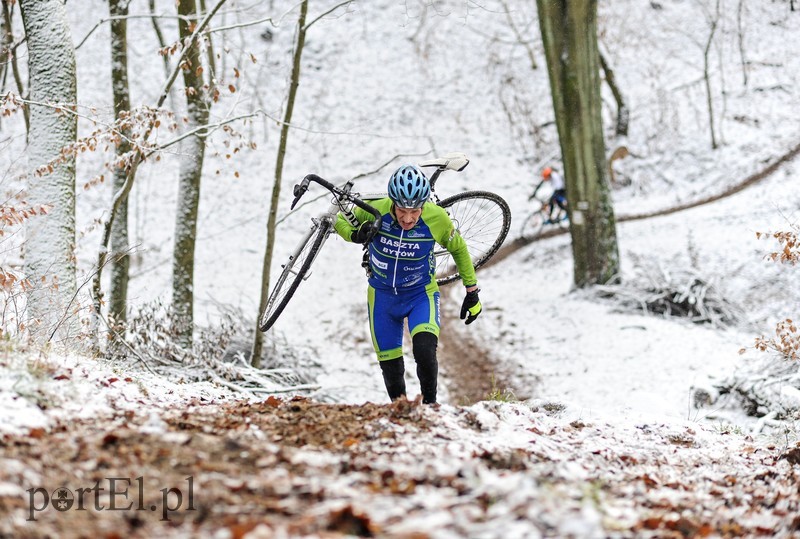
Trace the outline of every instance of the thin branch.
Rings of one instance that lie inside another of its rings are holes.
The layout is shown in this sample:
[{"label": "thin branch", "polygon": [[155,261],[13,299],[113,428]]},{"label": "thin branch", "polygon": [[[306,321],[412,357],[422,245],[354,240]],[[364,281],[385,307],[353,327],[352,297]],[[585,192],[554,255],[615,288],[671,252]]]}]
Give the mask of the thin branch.
[{"label": "thin branch", "polygon": [[246,388],[233,383],[226,380],[213,371],[210,371],[211,379],[216,383],[224,386],[234,391],[242,393],[250,394],[252,395],[253,393],[250,388]]},{"label": "thin branch", "polygon": [[155,153],[163,150],[191,136],[196,136],[200,138],[206,138],[221,128],[228,124],[242,120],[259,116],[270,116],[261,110],[257,110],[250,113],[228,118],[215,123],[210,123],[199,126],[191,130],[183,132],[177,137],[157,146],[150,148],[143,154],[146,159]]},{"label": "thin branch", "polygon": [[[6,47],[10,60],[12,71],[17,89],[21,96],[24,90],[21,74],[19,70],[16,52],[17,47],[18,47],[27,40],[27,33],[20,41]],[[6,29],[6,34],[5,38],[9,41],[12,37],[12,26],[11,13],[8,7],[8,3],[4,0],[2,3],[4,21]],[[29,133],[30,127],[29,111],[24,110],[23,113],[26,129],[26,134]],[[8,46],[8,43],[3,44]]]},{"label": "thin branch", "polygon": [[516,43],[522,45],[526,51],[529,59],[532,70],[536,70],[538,66],[532,47],[529,46],[530,41],[526,41],[523,36],[522,33],[515,23],[511,15],[511,11],[505,1],[502,4],[505,10],[506,18],[509,25],[516,39]]},{"label": "thin branch", "polygon": [[9,91],[5,98],[12,96],[14,100],[24,104],[46,107],[84,119],[106,128],[109,132],[119,136],[141,152],[142,156],[146,158],[173,145],[190,136],[206,137],[223,126],[238,121],[256,117],[264,117],[281,126],[285,125],[292,129],[309,133],[333,136],[367,136],[373,138],[395,139],[402,138],[414,138],[418,135],[386,135],[378,133],[316,130],[293,124],[288,124],[283,120],[272,115],[262,109],[258,109],[248,113],[229,118],[215,123],[205,124],[183,133],[179,136],[156,146],[149,146],[131,139],[122,131],[114,127],[114,124],[100,121],[92,117],[77,111],[75,104],[55,103],[47,103],[23,98]]},{"label": "thin branch", "polygon": [[321,388],[321,386],[317,384],[306,384],[302,385],[280,388],[269,389],[267,388],[251,388],[250,391],[258,393],[266,393],[271,394],[284,393],[288,393],[298,391],[313,390],[317,390]]},{"label": "thin branch", "polygon": [[[149,0],[149,6],[152,25],[156,35],[160,49],[162,50],[166,48],[166,41],[159,25],[155,13],[155,0]],[[168,79],[170,72],[170,65],[169,56],[165,54],[166,55],[162,55],[164,66],[165,75]],[[174,105],[172,109],[177,109]]]},{"label": "thin branch", "polygon": [[47,103],[25,98],[11,92],[8,92],[1,100],[5,100],[10,97],[14,100],[27,105],[32,105],[50,108],[62,113],[70,114],[78,118],[84,119],[89,121],[96,125],[99,125],[107,129],[108,132],[119,136],[133,146],[142,146],[127,136],[124,132],[115,128],[113,123],[103,122],[94,117],[78,112],[77,108],[79,104],[55,103]]},{"label": "thin branch", "polygon": [[[47,341],[49,343],[53,338],[55,334],[66,319],[69,315],[69,311],[72,305],[83,287],[91,281],[95,275],[99,273],[101,268],[97,268],[92,272],[76,290],[66,307],[60,319],[54,328],[50,336]],[[108,263],[108,260],[104,260],[104,263]]]},{"label": "thin branch", "polygon": [[157,376],[157,373],[153,371],[149,365],[141,355],[112,327],[106,318],[100,313],[98,313],[99,318],[102,320],[110,332],[114,334],[115,338],[115,342],[119,342],[123,344],[139,362],[141,362],[150,373]]},{"label": "thin branch", "polygon": [[[243,28],[258,25],[263,23],[268,22],[275,28],[279,28],[279,23],[275,22],[272,17],[267,17],[265,18],[242,23],[238,23],[220,27],[210,28],[207,32],[208,34],[220,32],[229,30]],[[286,15],[282,15],[279,19],[280,20]]]},{"label": "thin branch", "polygon": [[187,17],[179,15],[162,15],[148,14],[146,15],[110,16],[106,18],[99,20],[94,26],[75,47],[76,50],[80,48],[93,33],[101,26],[107,23],[117,20],[140,19],[140,18],[151,19],[157,18],[166,19],[189,20]]},{"label": "thin branch", "polygon": [[341,7],[351,4],[355,0],[346,0],[334,6],[320,15],[304,26],[303,30],[306,31],[315,23],[332,12],[336,10]]}]

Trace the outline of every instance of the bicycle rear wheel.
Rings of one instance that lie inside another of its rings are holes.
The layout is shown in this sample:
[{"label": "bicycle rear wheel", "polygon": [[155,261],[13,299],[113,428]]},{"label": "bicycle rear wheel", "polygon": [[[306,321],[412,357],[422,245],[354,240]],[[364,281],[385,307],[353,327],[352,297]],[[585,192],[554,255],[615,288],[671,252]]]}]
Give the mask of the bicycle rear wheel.
[{"label": "bicycle rear wheel", "polygon": [[312,230],[303,244],[289,258],[287,262],[283,265],[283,269],[271,292],[264,312],[259,323],[260,330],[265,333],[272,327],[291,299],[300,284],[305,278],[316,256],[330,231],[331,223],[325,219],[313,226],[317,231]]},{"label": "bicycle rear wheel", "polygon": [[[511,221],[511,212],[505,200],[497,194],[483,191],[469,191],[449,197],[441,202],[440,206],[446,209],[457,230],[466,241],[474,266],[477,269],[484,265],[498,250],[507,236]],[[454,281],[461,276],[448,250],[436,250],[436,279],[439,285],[443,285]]]}]

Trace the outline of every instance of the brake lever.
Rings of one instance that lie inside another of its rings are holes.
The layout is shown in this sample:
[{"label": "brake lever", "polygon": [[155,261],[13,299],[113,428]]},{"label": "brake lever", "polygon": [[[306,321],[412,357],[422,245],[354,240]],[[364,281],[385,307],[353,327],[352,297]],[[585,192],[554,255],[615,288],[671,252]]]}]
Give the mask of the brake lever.
[{"label": "brake lever", "polygon": [[296,184],[293,189],[293,193],[295,197],[291,205],[290,209],[293,210],[300,199],[305,193],[308,189],[309,185],[309,180],[305,177],[300,184]]}]

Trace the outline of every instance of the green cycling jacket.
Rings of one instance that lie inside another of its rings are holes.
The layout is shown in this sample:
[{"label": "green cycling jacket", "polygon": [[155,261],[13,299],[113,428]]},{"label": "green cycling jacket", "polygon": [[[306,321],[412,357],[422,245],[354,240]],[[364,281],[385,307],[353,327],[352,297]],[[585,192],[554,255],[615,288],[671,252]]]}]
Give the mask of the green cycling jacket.
[{"label": "green cycling jacket", "polygon": [[[464,285],[471,286],[477,283],[475,272],[466,242],[457,231],[445,210],[432,202],[425,202],[419,220],[411,230],[403,230],[394,216],[392,210],[392,202],[390,198],[365,201],[381,213],[380,229],[368,245],[370,274],[369,284],[378,289],[408,290],[426,286],[434,278],[436,266],[435,244],[447,249],[455,262]],[[351,241],[355,229],[340,212],[334,226],[337,233],[347,241]],[[374,219],[372,214],[357,207],[353,210],[359,224]]]}]

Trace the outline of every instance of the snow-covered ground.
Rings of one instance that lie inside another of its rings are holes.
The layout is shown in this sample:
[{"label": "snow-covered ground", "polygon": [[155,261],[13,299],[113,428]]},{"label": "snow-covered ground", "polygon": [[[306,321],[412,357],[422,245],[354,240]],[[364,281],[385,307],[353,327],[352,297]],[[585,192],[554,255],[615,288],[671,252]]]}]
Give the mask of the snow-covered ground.
[{"label": "snow-covered ground", "polygon": [[[448,538],[453,537],[644,537],[729,535],[791,537],[798,525],[795,473],[800,451],[776,439],[756,439],[729,425],[707,426],[692,420],[633,420],[593,413],[538,399],[522,403],[483,402],[468,406],[438,405],[434,408],[405,400],[389,405],[324,405],[302,399],[282,401],[273,398],[249,402],[207,391],[203,397],[190,399],[187,391],[144,376],[135,380],[112,378],[101,366],[90,375],[77,369],[53,368],[43,386],[82,398],[87,408],[75,410],[76,398],[64,399],[49,421],[16,436],[3,435],[4,450],[0,460],[1,535],[80,537],[88,531],[146,537],[282,537],[359,536]],[[90,490],[83,510],[49,507],[44,495],[62,488]],[[170,487],[184,493],[179,498],[157,495]],[[117,478],[114,497],[108,478]]]},{"label": "snow-covered ground", "polygon": [[[770,333],[777,319],[795,316],[800,299],[796,270],[763,260],[776,245],[756,238],[756,232],[785,229],[799,220],[798,162],[789,160],[761,182],[719,202],[656,218],[617,223],[623,283],[637,283],[657,271],[677,277],[693,272],[712,284],[742,317],[735,326],[721,328],[627,310],[587,292],[573,290],[570,246],[566,235],[532,243],[479,274],[485,313],[468,328],[453,320],[442,329],[456,338],[468,338],[512,374],[511,386],[531,400],[525,404],[477,404],[462,410],[442,387],[441,435],[454,441],[425,455],[431,467],[450,458],[465,462],[488,447],[505,454],[536,442],[548,446],[540,458],[558,462],[551,484],[569,476],[573,486],[586,478],[569,464],[570,440],[586,432],[586,450],[619,454],[637,450],[639,460],[677,459],[662,446],[665,438],[692,429],[698,441],[690,450],[699,463],[711,455],[719,456],[720,468],[741,466],[746,446],[776,443],[771,435],[751,441],[744,436],[755,424],[730,412],[692,407],[692,389],[728,377],[760,354],[747,349],[757,335]],[[480,188],[500,193],[512,206],[512,241],[529,207],[526,201],[544,164],[557,163],[559,154],[534,2],[445,0],[429,3],[371,0],[343,6],[310,28],[286,161],[274,268],[297,240],[309,217],[326,206],[323,197],[287,216],[292,184],[310,171],[337,182],[372,171],[356,185],[364,191],[380,191],[396,165],[452,151],[467,152],[472,164],[461,174],[446,173],[439,184],[442,195]],[[630,136],[619,141],[608,131],[607,150],[626,144],[631,155],[615,164],[614,210],[619,217],[661,209],[715,195],[769,166],[800,143],[798,124],[800,58],[788,43],[800,32],[800,15],[783,2],[743,3],[739,23],[736,6],[725,4],[710,58],[718,149],[711,149],[702,65],[713,2],[600,2],[600,40],[631,112]],[[227,159],[223,138],[211,138],[201,200],[195,288],[198,323],[214,323],[222,306],[255,318],[278,132],[274,121],[260,118],[236,128],[258,146]],[[70,418],[92,418],[127,410],[148,417],[184,407],[196,397],[217,404],[247,397],[208,383],[182,383],[105,362],[52,353],[28,357],[13,349],[0,358],[0,431],[9,436],[52,427]],[[369,339],[359,249],[334,237],[270,336],[271,363],[281,365],[302,356],[320,384],[315,399],[357,405],[388,402]],[[636,519],[620,505],[600,515],[595,504],[579,503],[549,519],[519,512],[534,504],[554,510],[564,497],[547,498],[531,476],[494,473],[477,464],[467,475],[492,499],[517,500],[496,506],[483,525],[474,514],[466,531],[447,520],[453,514],[444,490],[422,490],[407,500],[417,513],[403,526],[392,521],[391,499],[358,498],[372,517],[399,535],[441,525],[445,536],[533,536],[534,532],[592,537],[611,514],[621,528]],[[219,25],[272,15],[279,24],[268,40],[261,37],[266,26],[239,29],[220,62],[221,80],[233,81],[233,67],[240,69],[239,90],[211,109],[219,117],[260,108],[279,119],[284,101],[296,10],[293,2],[231,3]],[[131,196],[131,232],[138,246],[132,262],[131,302],[137,306],[169,295],[177,158],[174,147],[161,160],[143,165]],[[78,51],[80,103],[109,114],[107,27],[102,24]],[[152,104],[164,76],[149,20],[132,19],[129,34],[142,37],[131,41],[134,103]],[[95,220],[104,216],[110,195],[105,186],[79,192],[79,265],[88,276],[100,241]],[[4,119],[3,188],[12,192],[25,165],[23,139],[14,118]],[[105,13],[105,2],[85,0],[71,8],[74,41],[82,39]],[[79,186],[99,172],[105,156],[89,153],[78,160]],[[453,315],[462,301],[458,285],[447,289],[443,308]],[[613,127],[615,111],[610,93],[604,86],[606,124]],[[478,416],[478,430],[459,426],[465,413]],[[312,2],[310,20],[337,2]],[[413,360],[407,359],[409,391],[416,394]],[[131,13],[146,13],[144,0],[132,2]],[[162,1],[157,10],[172,14],[174,2]],[[570,434],[545,440],[533,431]],[[174,23],[163,18],[164,30],[174,34]],[[577,421],[592,425],[591,429],[569,427]],[[530,39],[520,44],[514,27]],[[529,47],[539,67],[531,70]]]},{"label": "snow-covered ground", "polygon": [[[454,150],[467,152],[473,162],[462,174],[446,173],[439,184],[443,196],[468,188],[495,190],[512,205],[512,241],[529,207],[526,201],[542,165],[557,162],[559,154],[533,5],[502,2],[478,4],[451,0],[426,6],[387,0],[346,5],[310,26],[302,80],[286,162],[275,268],[313,214],[324,207],[324,197],[287,216],[291,183],[311,171],[337,181],[373,170],[357,184],[364,191],[380,191],[395,165]],[[448,332],[468,331],[493,358],[508,363],[525,381],[525,395],[564,399],[590,414],[603,409],[632,415],[656,413],[685,418],[697,417],[689,407],[691,386],[732,373],[741,360],[737,352],[799,304],[790,269],[764,263],[763,255],[774,246],[755,240],[755,232],[786,228],[797,220],[796,166],[791,161],[765,180],[729,199],[668,216],[618,224],[623,280],[641,279],[654,267],[668,275],[693,271],[716,286],[731,304],[745,313],[739,325],[725,330],[630,312],[616,312],[612,305],[572,290],[570,250],[565,236],[531,244],[480,275],[485,315],[472,327],[445,327]],[[600,33],[604,51],[631,112],[630,133],[625,141],[608,136],[608,151],[625,143],[632,155],[615,163],[615,207],[618,217],[666,208],[715,194],[760,171],[797,144],[796,122],[798,57],[783,45],[798,27],[798,17],[779,3],[743,5],[740,18],[732,7],[723,8],[711,63],[718,149],[712,151],[702,79],[702,47],[709,32],[710,4],[613,2],[600,4]],[[276,133],[268,120],[255,120],[239,130],[259,148],[226,158],[223,139],[211,139],[198,234],[195,290],[199,323],[213,323],[221,306],[255,316]],[[275,328],[273,361],[280,365],[285,344],[318,365],[319,398],[353,403],[386,400],[367,334],[359,250],[335,237]],[[131,197],[131,229],[138,246],[132,262],[131,304],[169,298],[171,241],[176,188],[174,147],[161,160],[143,166]],[[260,107],[278,118],[286,82],[295,13],[278,1],[270,40],[261,35],[265,28],[242,29],[220,61],[219,78],[231,82],[234,66],[240,71],[239,91],[211,109],[219,117]],[[77,52],[82,104],[107,112],[107,26],[100,24]],[[103,217],[110,192],[94,187],[79,194],[79,261],[88,273],[97,248],[99,230],[93,220]],[[132,71],[159,77],[163,65],[145,39],[132,43]],[[151,104],[159,86],[135,76],[132,81],[133,103]],[[88,34],[99,20],[76,9],[71,13],[76,43]],[[3,154],[11,177],[25,165],[18,136]],[[236,11],[232,3],[221,22],[232,23],[257,18],[267,6]],[[103,155],[88,155],[79,161],[79,184],[96,173]],[[150,22],[131,19],[131,35],[151,35]],[[445,307],[454,310],[461,298],[455,286]],[[605,86],[609,126],[616,111]],[[132,3],[131,14],[142,14],[147,6]],[[173,21],[162,19],[165,31],[174,30]],[[167,14],[172,6],[164,3],[157,8]],[[530,50],[538,66],[531,69]]]}]

